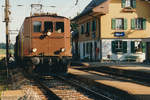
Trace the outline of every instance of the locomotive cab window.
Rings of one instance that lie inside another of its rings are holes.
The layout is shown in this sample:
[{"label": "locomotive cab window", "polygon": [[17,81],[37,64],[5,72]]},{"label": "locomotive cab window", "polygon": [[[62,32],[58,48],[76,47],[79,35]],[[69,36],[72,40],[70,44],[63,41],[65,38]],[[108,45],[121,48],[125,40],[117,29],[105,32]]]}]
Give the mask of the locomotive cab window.
[{"label": "locomotive cab window", "polygon": [[56,31],[58,33],[63,33],[64,31],[64,22],[56,22],[55,32]]},{"label": "locomotive cab window", "polygon": [[33,22],[34,33],[35,32],[41,32],[41,28],[42,24],[40,21],[37,21]]},{"label": "locomotive cab window", "polygon": [[47,22],[44,22],[44,32],[49,32],[47,31],[52,32],[53,32],[53,22],[49,21],[45,21]]}]

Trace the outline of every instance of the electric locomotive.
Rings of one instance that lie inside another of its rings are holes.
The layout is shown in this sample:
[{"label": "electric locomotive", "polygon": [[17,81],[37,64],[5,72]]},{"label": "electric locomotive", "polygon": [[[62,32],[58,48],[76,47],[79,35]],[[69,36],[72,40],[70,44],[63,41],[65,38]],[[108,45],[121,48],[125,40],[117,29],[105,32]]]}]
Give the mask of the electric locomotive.
[{"label": "electric locomotive", "polygon": [[53,72],[59,72],[63,73],[67,72],[67,68],[69,65],[70,60],[72,56],[71,51],[70,40],[71,36],[70,31],[70,21],[68,18],[60,16],[58,16],[55,14],[34,14],[33,16],[27,17],[25,18],[24,22],[21,27],[18,36],[16,37],[15,52],[15,57],[18,64],[21,65],[25,66],[25,68],[38,69],[41,71],[45,69],[46,70]]}]

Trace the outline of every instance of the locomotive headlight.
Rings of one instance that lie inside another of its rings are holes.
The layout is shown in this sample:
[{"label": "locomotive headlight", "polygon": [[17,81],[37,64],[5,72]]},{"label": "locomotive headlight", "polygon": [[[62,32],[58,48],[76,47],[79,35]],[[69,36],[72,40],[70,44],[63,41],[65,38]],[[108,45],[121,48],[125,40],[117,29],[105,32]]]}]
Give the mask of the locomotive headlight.
[{"label": "locomotive headlight", "polygon": [[51,32],[47,32],[47,36],[50,36],[52,33]]},{"label": "locomotive headlight", "polygon": [[33,48],[32,50],[34,53],[37,52],[37,48]]},{"label": "locomotive headlight", "polygon": [[61,52],[65,52],[65,48],[61,48]]}]

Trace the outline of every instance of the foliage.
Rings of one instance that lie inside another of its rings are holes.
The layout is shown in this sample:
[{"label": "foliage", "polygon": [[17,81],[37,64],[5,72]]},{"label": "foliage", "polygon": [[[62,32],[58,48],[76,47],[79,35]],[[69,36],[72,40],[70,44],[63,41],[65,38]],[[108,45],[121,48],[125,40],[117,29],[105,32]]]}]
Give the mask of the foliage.
[{"label": "foliage", "polygon": [[[0,49],[6,49],[6,43],[0,43]],[[14,49],[14,45],[12,44],[10,44],[9,47],[10,49]]]}]

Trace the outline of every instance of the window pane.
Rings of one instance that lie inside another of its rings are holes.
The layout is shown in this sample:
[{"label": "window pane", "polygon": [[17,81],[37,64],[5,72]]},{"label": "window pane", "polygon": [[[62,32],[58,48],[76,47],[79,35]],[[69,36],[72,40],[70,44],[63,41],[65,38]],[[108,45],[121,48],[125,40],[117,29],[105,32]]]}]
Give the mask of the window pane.
[{"label": "window pane", "polygon": [[33,22],[34,32],[41,32],[41,29],[42,23],[37,21],[35,22]]},{"label": "window pane", "polygon": [[81,25],[81,34],[84,34],[84,25]]},{"label": "window pane", "polygon": [[64,22],[56,22],[56,26],[55,31],[58,33],[63,33],[64,31]]},{"label": "window pane", "polygon": [[116,29],[123,29],[123,19],[116,19]]},{"label": "window pane", "polygon": [[44,32],[49,32],[47,31],[52,32],[53,32],[53,23],[49,21],[45,21],[47,22],[44,22]]},{"label": "window pane", "polygon": [[93,20],[92,23],[92,31],[96,31],[96,20]]},{"label": "window pane", "polygon": [[131,0],[126,0],[125,3],[125,7],[131,7]]},{"label": "window pane", "polygon": [[135,23],[136,29],[142,29],[142,25],[143,21],[141,18],[139,18],[135,20]]},{"label": "window pane", "polygon": [[123,52],[123,41],[115,41],[115,48],[116,52]]}]

